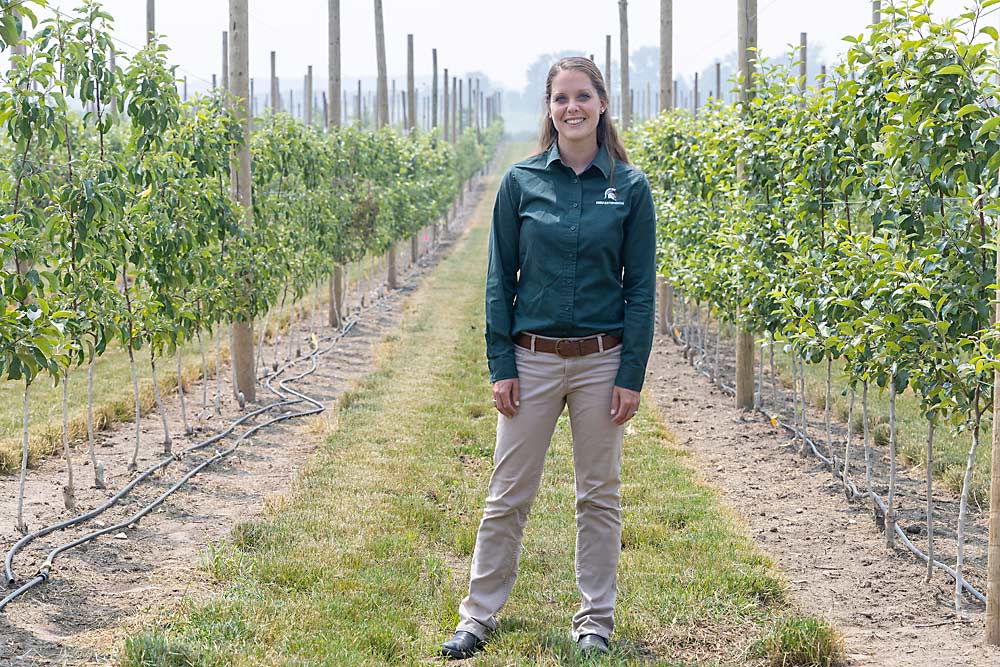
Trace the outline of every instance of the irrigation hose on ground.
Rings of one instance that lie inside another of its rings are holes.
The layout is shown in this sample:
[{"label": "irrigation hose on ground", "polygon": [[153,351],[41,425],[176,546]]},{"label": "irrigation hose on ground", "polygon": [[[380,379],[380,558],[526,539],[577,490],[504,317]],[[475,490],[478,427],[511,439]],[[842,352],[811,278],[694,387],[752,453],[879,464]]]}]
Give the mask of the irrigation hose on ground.
[{"label": "irrigation hose on ground", "polygon": [[[243,415],[217,434],[160,460],[139,474],[128,484],[102,504],[89,511],[61,522],[40,529],[22,537],[7,553],[5,559],[5,579],[8,589],[17,582],[11,565],[17,553],[31,542],[56,531],[68,528],[94,518],[120,502],[137,486],[156,472],[194,452],[204,449],[228,437],[239,427],[249,420],[277,408],[287,407],[305,402],[311,404],[311,408],[297,412],[286,412],[254,426],[236,438],[229,448],[219,451],[192,469],[172,486],[127,519],[88,534],[52,549],[33,577],[0,601],[0,612],[9,604],[49,578],[56,558],[64,552],[92,541],[106,534],[123,529],[135,523],[150,513],[205,468],[234,453],[243,442],[260,430],[276,423],[320,413],[327,408],[320,402],[288,385],[316,372],[318,357],[332,350],[340,340],[350,332],[363,314],[384,302],[384,296],[364,308],[337,333],[318,340],[316,348],[306,356],[290,360],[263,377],[263,385],[279,399]],[[298,375],[280,380],[276,389],[271,382],[300,361],[310,361],[310,367]],[[328,346],[319,349],[318,342],[328,342]]]},{"label": "irrigation hose on ground", "polygon": [[[821,452],[814,441],[796,426],[784,422],[779,415],[770,413],[761,406],[753,409],[765,416],[773,424],[781,427],[805,441],[814,455],[828,467],[833,467],[835,477],[846,484],[850,492],[850,499],[870,498],[884,517],[887,513],[887,507],[882,497],[873,490],[869,493],[860,491],[852,480],[844,478],[844,471],[835,464],[840,460],[835,454],[833,462]],[[683,343],[690,349],[699,351],[700,357],[694,364],[695,370],[708,379],[729,396],[735,396],[735,387],[713,379],[711,373],[703,368],[702,362],[708,351],[702,346],[694,347],[678,333],[674,339]],[[908,550],[926,564],[928,556],[911,541],[899,521],[895,521],[894,531]],[[974,587],[963,576],[961,585],[965,591],[982,603],[986,604],[986,596]],[[956,570],[941,561],[934,560],[933,565],[955,580],[959,579]]]},{"label": "irrigation hose on ground", "polygon": [[[66,521],[44,528],[21,539],[7,554],[5,563],[8,586],[15,581],[11,566],[13,558],[20,549],[32,540],[60,529],[66,528],[97,516],[121,500],[140,482],[156,471],[192,452],[206,447],[226,437],[247,420],[276,408],[289,406],[305,402],[312,404],[311,408],[297,412],[287,412],[253,426],[234,440],[229,448],[219,451],[190,470],[172,486],[127,519],[87,534],[52,549],[34,577],[0,601],[0,609],[49,578],[55,559],[62,553],[92,541],[106,534],[126,528],[149,514],[202,470],[235,452],[248,438],[265,427],[294,418],[316,414],[325,410],[325,406],[320,402],[289,387],[286,383],[297,381],[315,372],[317,365],[317,356],[332,348],[338,340],[349,332],[358,320],[350,321],[334,338],[334,343],[322,350],[316,349],[303,358],[291,360],[267,377],[264,382],[265,386],[282,399],[242,416],[223,431],[208,439],[179,452],[176,456],[167,457],[150,467],[114,496],[99,507]],[[297,375],[279,381],[277,390],[271,382],[290,367],[304,360],[310,361],[310,368]]]}]

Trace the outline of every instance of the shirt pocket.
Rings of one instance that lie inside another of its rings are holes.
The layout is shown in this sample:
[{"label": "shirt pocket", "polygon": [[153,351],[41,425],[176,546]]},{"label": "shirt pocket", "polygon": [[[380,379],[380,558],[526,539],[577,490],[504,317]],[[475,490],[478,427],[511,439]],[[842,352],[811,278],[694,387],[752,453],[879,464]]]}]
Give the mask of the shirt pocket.
[{"label": "shirt pocket", "polygon": [[561,216],[547,207],[528,207],[522,212],[519,239],[520,270],[543,278],[557,266],[559,235],[561,228]]},{"label": "shirt pocket", "polygon": [[629,212],[628,203],[622,206],[604,205],[593,203],[584,210],[584,216],[581,223],[582,229],[579,239],[579,248],[580,256],[589,258],[602,264],[606,263],[614,269],[614,265],[620,263],[625,233],[625,227]]}]

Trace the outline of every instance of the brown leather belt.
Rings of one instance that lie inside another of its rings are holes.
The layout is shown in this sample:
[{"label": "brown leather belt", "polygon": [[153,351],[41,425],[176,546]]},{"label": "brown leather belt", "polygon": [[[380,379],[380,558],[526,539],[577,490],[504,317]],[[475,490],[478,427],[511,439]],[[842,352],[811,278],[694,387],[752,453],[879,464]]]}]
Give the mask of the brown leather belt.
[{"label": "brown leather belt", "polygon": [[[532,349],[536,352],[553,353],[563,357],[574,357],[592,354],[604,350],[609,350],[620,344],[621,340],[616,337],[604,334],[580,339],[560,339],[544,338],[520,332],[514,339],[515,344],[526,349]],[[532,338],[534,338],[534,345],[532,348]]]}]

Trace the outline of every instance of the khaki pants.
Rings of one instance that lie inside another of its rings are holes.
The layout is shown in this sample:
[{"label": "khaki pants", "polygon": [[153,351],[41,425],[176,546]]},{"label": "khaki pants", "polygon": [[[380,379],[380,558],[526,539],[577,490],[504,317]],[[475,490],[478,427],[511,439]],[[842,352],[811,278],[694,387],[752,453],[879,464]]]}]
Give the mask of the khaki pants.
[{"label": "khaki pants", "polygon": [[458,630],[469,631],[482,639],[498,626],[495,616],[508,599],[516,578],[523,530],[539,486],[544,460],[559,416],[568,404],[572,432],[576,488],[576,577],[583,603],[573,619],[573,639],[585,634],[597,634],[607,638],[612,634],[616,589],[616,575],[621,543],[620,471],[624,427],[613,425],[610,415],[612,392],[620,361],[620,347],[580,357],[563,358],[555,354],[535,352],[516,346],[516,358],[520,387],[520,405],[515,418],[499,416],[494,464],[483,518],[479,528],[472,563],[469,594],[460,604]]}]

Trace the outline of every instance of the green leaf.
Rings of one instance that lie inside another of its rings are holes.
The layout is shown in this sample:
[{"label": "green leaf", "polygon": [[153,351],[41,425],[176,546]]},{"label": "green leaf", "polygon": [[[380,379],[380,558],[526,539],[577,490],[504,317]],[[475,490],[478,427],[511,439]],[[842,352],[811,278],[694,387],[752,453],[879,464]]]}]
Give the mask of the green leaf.
[{"label": "green leaf", "polygon": [[1000,126],[1000,116],[997,116],[987,119],[980,128],[979,133],[981,135],[992,133],[994,131]]},{"label": "green leaf", "polygon": [[0,22],[0,39],[7,44],[13,44],[17,42],[19,37],[17,23],[13,13],[10,13],[3,16]]},{"label": "green leaf", "polygon": [[961,108],[957,114],[957,118],[961,118],[975,113],[979,113],[983,111],[979,105],[975,104],[967,104]]},{"label": "green leaf", "polygon": [[952,64],[944,67],[935,72],[939,75],[961,75],[965,74],[965,69],[960,65],[956,64]]}]

